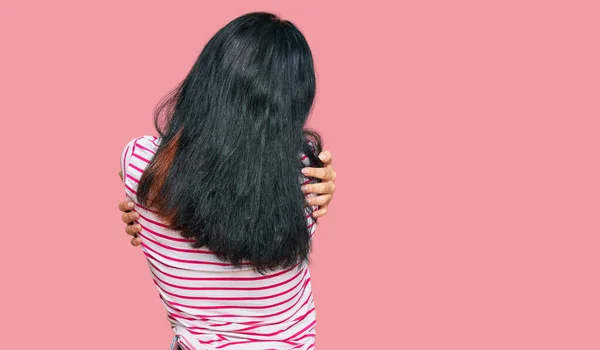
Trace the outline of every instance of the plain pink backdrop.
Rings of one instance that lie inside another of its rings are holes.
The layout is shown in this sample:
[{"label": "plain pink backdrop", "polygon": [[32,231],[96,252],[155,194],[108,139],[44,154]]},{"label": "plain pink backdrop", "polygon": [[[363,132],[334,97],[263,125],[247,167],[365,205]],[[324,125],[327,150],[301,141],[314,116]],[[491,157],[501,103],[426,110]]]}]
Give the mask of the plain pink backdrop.
[{"label": "plain pink backdrop", "polygon": [[323,133],[339,176],[337,193],[329,215],[323,219],[315,241],[312,270],[318,317],[317,349],[600,349],[599,257],[600,168],[598,162],[600,114],[600,9],[595,1],[373,1],[162,1],[3,1],[0,7],[0,33],[2,237],[1,259],[2,349],[106,349],[168,349],[172,334],[140,249],[130,247],[115,205],[124,195],[117,174],[121,149],[132,137],[154,133],[150,117],[157,100],[183,78],[210,36],[234,17],[253,10],[269,10],[295,22],[304,32],[315,54],[319,88],[311,124]]}]

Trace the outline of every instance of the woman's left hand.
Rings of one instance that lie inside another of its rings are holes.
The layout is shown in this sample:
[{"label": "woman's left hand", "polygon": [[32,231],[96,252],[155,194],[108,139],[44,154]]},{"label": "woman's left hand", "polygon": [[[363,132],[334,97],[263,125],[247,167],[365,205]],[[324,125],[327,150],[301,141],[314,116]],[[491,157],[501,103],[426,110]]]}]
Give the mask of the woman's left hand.
[{"label": "woman's left hand", "polygon": [[302,190],[305,193],[313,193],[319,195],[306,199],[309,205],[319,206],[319,209],[313,212],[313,217],[318,218],[327,214],[328,207],[332,200],[336,187],[335,183],[336,179],[336,174],[332,165],[332,154],[328,151],[323,151],[319,156],[325,166],[321,168],[313,168],[309,167],[301,169],[305,176],[321,179],[321,183],[303,185]]}]

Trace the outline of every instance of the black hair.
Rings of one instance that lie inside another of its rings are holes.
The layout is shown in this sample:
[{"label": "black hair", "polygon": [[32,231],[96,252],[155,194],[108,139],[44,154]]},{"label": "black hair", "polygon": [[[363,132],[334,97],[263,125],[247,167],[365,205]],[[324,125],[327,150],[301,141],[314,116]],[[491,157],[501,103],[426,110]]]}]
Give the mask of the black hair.
[{"label": "black hair", "polygon": [[184,81],[162,100],[155,112],[155,125],[161,137],[160,147],[140,180],[137,197],[141,204],[155,208],[172,229],[180,231],[183,236],[194,240],[193,247],[206,247],[221,259],[239,267],[248,261],[258,272],[295,266],[307,261],[311,244],[305,216],[307,207],[300,187],[301,153],[308,155],[312,166],[323,166],[317,156],[321,149],[321,139],[318,133],[304,128],[314,100],[316,87],[312,54],[305,38],[295,25],[270,13],[259,12],[244,15],[233,20],[215,34],[206,45]]}]

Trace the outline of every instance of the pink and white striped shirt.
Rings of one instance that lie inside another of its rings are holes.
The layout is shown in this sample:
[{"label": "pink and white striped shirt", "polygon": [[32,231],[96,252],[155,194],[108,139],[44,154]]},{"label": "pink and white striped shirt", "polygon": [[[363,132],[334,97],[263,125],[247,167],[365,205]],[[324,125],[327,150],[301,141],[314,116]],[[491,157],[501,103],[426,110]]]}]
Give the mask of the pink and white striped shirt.
[{"label": "pink and white striped shirt", "polygon": [[[154,211],[137,204],[136,190],[143,172],[158,148],[160,140],[152,136],[142,136],[128,143],[122,154],[121,162],[126,194],[136,205],[140,218],[137,222],[142,228],[140,234],[142,250],[145,255],[154,281],[174,332],[179,336],[179,346],[186,350],[224,349],[228,350],[281,349],[314,349],[316,318],[308,266],[271,272],[265,275],[256,274],[251,268],[236,269],[228,263],[217,259],[208,249],[195,249],[190,246],[191,241],[164,225]],[[312,236],[316,229],[316,224],[310,214],[311,207],[306,209],[306,219]],[[304,155],[303,162],[308,165],[308,158]],[[309,179],[302,177],[300,181],[308,183]]]}]

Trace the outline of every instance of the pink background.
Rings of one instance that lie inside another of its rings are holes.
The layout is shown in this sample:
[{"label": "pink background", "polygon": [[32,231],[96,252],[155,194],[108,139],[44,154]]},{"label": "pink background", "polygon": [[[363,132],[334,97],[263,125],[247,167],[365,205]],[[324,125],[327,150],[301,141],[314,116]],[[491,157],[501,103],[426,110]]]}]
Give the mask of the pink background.
[{"label": "pink background", "polygon": [[209,36],[234,17],[253,10],[271,10],[297,23],[312,45],[318,72],[318,95],[312,121],[324,136],[339,176],[337,197],[316,236],[312,269],[318,316],[318,349],[600,349],[599,221],[600,27],[598,1],[247,1],[241,2],[149,1],[3,1],[0,9],[2,116],[2,239],[2,319],[0,348],[61,349],[168,349],[172,334],[140,250],[130,246],[116,207],[124,192],[117,176],[119,154],[127,141],[142,134],[152,134],[151,112],[158,99],[185,76]]}]

